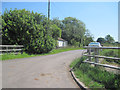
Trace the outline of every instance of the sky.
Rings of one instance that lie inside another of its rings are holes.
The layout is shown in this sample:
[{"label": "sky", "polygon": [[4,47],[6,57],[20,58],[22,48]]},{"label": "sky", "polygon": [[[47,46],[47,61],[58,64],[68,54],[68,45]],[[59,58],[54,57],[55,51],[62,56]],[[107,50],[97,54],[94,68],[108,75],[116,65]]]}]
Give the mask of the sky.
[{"label": "sky", "polygon": [[[95,42],[97,39],[97,38],[101,37],[105,38],[104,37],[109,34],[116,40],[114,41],[118,41],[118,2],[51,2],[50,11],[50,19],[57,17],[61,20],[62,20],[66,17],[74,17],[80,20],[85,23],[87,29],[93,34]],[[20,9],[24,9],[32,11],[33,10],[35,12],[42,13],[42,14],[47,16],[47,12],[48,4],[47,2],[2,2],[2,12],[3,14],[6,7],[9,11],[11,7],[13,11],[15,8]]]}]

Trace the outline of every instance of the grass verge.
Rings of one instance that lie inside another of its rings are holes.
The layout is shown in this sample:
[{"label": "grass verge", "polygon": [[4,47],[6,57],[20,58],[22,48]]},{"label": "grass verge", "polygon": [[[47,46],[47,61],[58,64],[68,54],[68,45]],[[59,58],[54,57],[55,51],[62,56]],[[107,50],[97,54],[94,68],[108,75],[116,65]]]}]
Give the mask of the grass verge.
[{"label": "grass verge", "polygon": [[[100,55],[105,56],[112,57],[116,57],[120,58],[120,50],[118,49],[115,50],[111,49],[112,50],[108,49],[105,49],[101,51],[100,54]],[[112,60],[108,59],[104,59],[102,63],[113,64],[120,65],[120,61],[118,60],[114,60],[110,59]]]},{"label": "grass verge", "polygon": [[56,54],[62,52],[73,50],[77,50],[82,49],[84,48],[74,47],[68,47],[64,48],[54,49],[48,53],[40,54],[33,54],[31,55],[24,52],[23,54],[18,54],[16,55],[12,54],[8,54],[0,55],[1,60],[8,60],[20,58],[24,58],[38,56],[47,55]]},{"label": "grass verge", "polygon": [[[71,63],[70,67],[74,67],[74,68],[73,70],[77,78],[87,86],[87,87],[92,88],[107,88],[105,89],[118,88],[116,89],[120,88],[120,75],[117,75],[106,71],[102,68],[101,70],[101,67],[94,67],[89,64],[85,63],[82,63],[82,62],[85,58],[85,56],[79,59],[77,59]],[[79,63],[79,65],[76,64]]]}]

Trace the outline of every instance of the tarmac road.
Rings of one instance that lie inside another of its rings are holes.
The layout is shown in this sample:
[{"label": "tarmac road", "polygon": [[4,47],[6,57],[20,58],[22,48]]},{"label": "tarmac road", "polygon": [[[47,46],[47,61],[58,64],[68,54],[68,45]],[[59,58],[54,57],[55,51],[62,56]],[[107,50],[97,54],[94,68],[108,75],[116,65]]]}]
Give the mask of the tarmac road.
[{"label": "tarmac road", "polygon": [[56,54],[52,55],[40,56],[33,57],[21,59],[7,60],[2,62],[2,87],[5,88],[79,88],[72,78],[70,73],[69,70],[69,66],[72,61],[76,58],[81,57],[82,53],[85,50],[72,50],[74,51],[69,51]]}]

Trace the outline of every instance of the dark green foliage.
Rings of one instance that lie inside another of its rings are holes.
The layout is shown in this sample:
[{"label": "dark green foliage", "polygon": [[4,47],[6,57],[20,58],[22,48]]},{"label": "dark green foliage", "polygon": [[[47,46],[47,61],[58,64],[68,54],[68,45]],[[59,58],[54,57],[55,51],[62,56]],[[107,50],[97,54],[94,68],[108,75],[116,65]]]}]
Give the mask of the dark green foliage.
[{"label": "dark green foliage", "polygon": [[106,35],[105,38],[100,37],[100,38],[97,39],[97,42],[101,42],[100,43],[105,45],[108,44],[107,46],[110,45],[119,45],[117,44],[116,44],[114,38],[112,36],[108,35]]},{"label": "dark green foliage", "polygon": [[53,18],[52,23],[53,24],[57,25],[57,26],[63,30],[64,28],[64,26],[61,20],[58,19],[60,18]]},{"label": "dark green foliage", "polygon": [[94,67],[89,64],[85,63],[83,63],[84,59],[85,61],[87,57],[85,56],[82,57],[78,60],[77,58],[77,62],[75,61],[76,64],[74,64],[73,68],[76,73],[76,71],[79,72],[79,71],[83,73],[83,75],[86,75],[91,79],[96,82],[100,83],[102,86],[103,84],[106,89],[117,88],[117,89],[120,88],[120,74],[116,75],[118,74],[115,74],[108,72],[107,71],[102,69],[99,67]]},{"label": "dark green foliage", "polygon": [[87,45],[91,42],[93,42],[93,36],[88,29],[87,29],[85,33],[84,37],[83,41],[84,39],[84,46],[89,46]]},{"label": "dark green foliage", "polygon": [[87,45],[91,42],[93,42],[93,37],[92,36],[90,37],[85,36],[84,42],[84,46],[89,46]]},{"label": "dark green foliage", "polygon": [[78,60],[74,63],[73,70],[75,68],[79,68],[80,64],[82,64],[85,59],[86,61],[87,57],[86,56],[82,56],[79,60],[79,57]]},{"label": "dark green foliage", "polygon": [[52,37],[56,40],[59,38],[57,37],[61,37],[61,29],[56,25],[54,24],[50,26],[49,30],[51,31]]},{"label": "dark green foliage", "polygon": [[114,43],[115,41],[113,37],[109,35],[106,35],[105,39],[107,43]]},{"label": "dark green foliage", "polygon": [[67,40],[69,45],[72,45],[78,47],[85,45],[84,46],[89,44],[89,43],[93,41],[93,37],[87,29],[86,31],[85,24],[83,22],[75,18],[71,17],[67,17],[65,18],[63,19],[65,20],[59,20],[59,18],[55,18],[52,20],[52,24],[56,24],[62,31],[62,36],[61,37],[66,40]]},{"label": "dark green foliage", "polygon": [[[14,9],[16,10],[11,11],[13,10],[8,11],[6,10],[2,17],[3,22],[1,23],[3,23],[2,26],[2,32],[3,44],[26,44],[30,43],[30,40],[33,35],[34,35],[35,31],[37,31],[38,27],[37,28],[37,23],[35,22],[37,22],[35,18],[37,17],[36,14],[32,13],[34,12],[30,13],[30,11],[26,11],[25,9],[21,10]],[[40,18],[42,18],[42,15],[39,15]]]},{"label": "dark green foliage", "polygon": [[55,45],[55,40],[51,37],[47,35],[48,36],[44,36],[46,37],[40,39],[36,38],[33,39],[30,43],[30,45],[28,45],[27,50],[30,54],[31,52],[35,54],[37,53],[38,54],[42,53],[46,53],[52,50]]},{"label": "dark green foliage", "polygon": [[70,17],[66,17],[62,22],[63,22],[64,29],[62,31],[62,38],[63,38],[68,41],[69,44],[77,46],[81,46],[79,45],[84,43],[83,42],[85,31],[85,24],[79,20],[75,18]]},{"label": "dark green foliage", "polygon": [[[118,50],[102,50],[100,53],[101,55],[111,57],[119,57],[119,52],[120,50],[116,49]],[[120,64],[120,61],[118,60],[104,59],[108,62],[114,62]]]},{"label": "dark green foliage", "polygon": [[97,42],[100,42],[102,44],[106,42],[105,39],[100,37],[100,38],[97,39]]},{"label": "dark green foliage", "polygon": [[83,64],[83,61],[87,59],[89,57],[85,56],[80,57],[82,58],[78,58],[73,61],[70,65],[70,66],[74,71],[74,68],[79,68],[79,66],[82,62]]},{"label": "dark green foliage", "polygon": [[97,68],[93,67],[92,67],[88,64],[82,63],[79,67],[79,68],[83,73],[88,75],[91,79],[97,82],[104,84],[105,88],[120,88],[120,76],[115,74],[110,73],[104,70],[102,70],[98,67],[99,68],[95,67]]},{"label": "dark green foliage", "polygon": [[2,43],[2,18],[0,14],[0,46]]},{"label": "dark green foliage", "polygon": [[[31,12],[24,9],[20,10],[14,9],[16,10],[9,10],[11,11],[6,10],[2,16],[2,44],[10,44],[15,45],[13,44],[20,45],[24,45],[25,49],[26,52],[31,53],[44,53],[48,52],[54,48],[55,46],[55,41],[54,39],[61,36],[61,31],[57,26],[53,25],[52,26],[48,24],[47,18],[43,15],[36,13]],[[57,35],[56,33],[57,31]]]}]

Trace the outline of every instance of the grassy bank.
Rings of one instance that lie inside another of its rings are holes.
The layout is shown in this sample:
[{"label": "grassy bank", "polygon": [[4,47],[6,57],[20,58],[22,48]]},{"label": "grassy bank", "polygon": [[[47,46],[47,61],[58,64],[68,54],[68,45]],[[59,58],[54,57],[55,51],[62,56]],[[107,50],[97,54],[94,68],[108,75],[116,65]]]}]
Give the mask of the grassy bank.
[{"label": "grassy bank", "polygon": [[100,51],[100,55],[108,56],[113,57],[119,57],[119,56],[120,52],[119,54],[118,49],[114,50],[116,49],[112,50],[114,49],[104,49]]},{"label": "grassy bank", "polygon": [[[111,49],[113,50],[109,49],[102,49],[104,50],[100,51],[100,55],[105,56],[112,57],[116,57],[120,58],[120,50],[116,49],[116,50]],[[107,63],[112,64],[116,64],[117,65],[118,64],[119,66],[120,62],[119,60],[118,60],[104,59],[102,63],[106,63],[109,64]]]},{"label": "grassy bank", "polygon": [[[108,89],[113,88],[120,88],[120,75],[118,75],[105,71],[102,67],[102,69],[99,67],[94,67],[89,64],[85,63],[82,63],[82,61],[86,59],[85,55],[84,57],[77,59],[71,63],[70,67],[72,68],[73,67],[75,68],[73,69],[75,74],[77,78],[79,78],[80,81],[84,83],[87,87],[92,88],[104,88]],[[78,63],[80,64],[77,64]]]},{"label": "grassy bank", "polygon": [[20,58],[24,58],[38,56],[47,55],[56,54],[62,52],[73,50],[77,50],[82,49],[84,48],[74,47],[65,47],[67,48],[63,48],[55,49],[48,53],[40,54],[33,54],[31,55],[24,52],[23,54],[16,54],[18,55],[10,54],[5,54],[0,56],[1,60],[7,60]]},{"label": "grassy bank", "polygon": [[115,43],[104,43],[103,46],[110,47],[116,47],[120,46],[119,44]]}]

